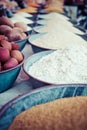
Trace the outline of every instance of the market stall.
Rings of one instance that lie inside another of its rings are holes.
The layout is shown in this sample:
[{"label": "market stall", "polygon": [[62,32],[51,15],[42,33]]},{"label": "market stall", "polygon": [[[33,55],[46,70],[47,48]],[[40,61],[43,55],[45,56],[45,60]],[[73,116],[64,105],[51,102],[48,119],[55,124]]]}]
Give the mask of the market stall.
[{"label": "market stall", "polygon": [[[6,29],[6,32],[0,30],[1,37],[4,33],[4,39],[0,39],[0,49],[8,47],[6,44],[2,44],[2,40],[7,40],[7,42],[11,42],[13,48],[10,49],[10,58],[15,58],[19,61],[16,67],[23,61],[20,70],[17,74],[15,79],[10,86],[7,86],[13,78],[15,76],[9,73],[9,68],[6,68],[10,65],[3,65],[9,60],[3,60],[2,56],[0,56],[0,129],[3,130],[8,130],[8,129],[16,115],[34,106],[55,100],[56,99],[68,97],[87,96],[87,56],[87,36],[86,32],[87,26],[87,22],[83,22],[85,23],[84,29],[80,28],[78,22],[80,17],[78,17],[78,5],[77,7],[79,1],[74,2],[74,6],[76,10],[73,11],[74,15],[70,16],[70,12],[66,6],[68,5],[61,0],[54,2],[56,1],[51,1],[51,3],[44,1],[40,1],[35,3],[35,1],[24,1],[20,4],[20,0],[15,4],[11,3],[13,4],[9,8],[13,16],[9,17],[3,12],[2,13],[0,18],[7,17],[6,19],[10,19],[6,23],[5,21],[5,25],[9,25],[8,24],[11,19],[10,28],[11,26],[10,33],[13,30],[15,30],[15,35],[17,35],[16,40],[13,40],[13,36],[9,38],[9,30]],[[20,59],[20,55],[16,53],[12,55],[12,51],[18,50],[23,56],[21,61]],[[8,4],[2,2],[6,9]],[[13,8],[14,6],[20,8]],[[6,76],[4,74],[8,72]],[[15,42],[16,46],[13,45]],[[1,28],[2,23],[0,23]],[[15,27],[17,29],[14,29],[14,25]],[[22,30],[17,28],[22,28]],[[17,47],[20,45],[21,47]],[[12,70],[14,68],[10,68]],[[85,108],[87,107],[85,104]],[[5,80],[10,79],[7,81]],[[67,6],[70,7],[70,5]],[[79,127],[79,125],[76,126]],[[87,16],[86,19],[87,21]],[[86,116],[84,119],[85,120]],[[3,11],[3,7],[2,10]]]}]

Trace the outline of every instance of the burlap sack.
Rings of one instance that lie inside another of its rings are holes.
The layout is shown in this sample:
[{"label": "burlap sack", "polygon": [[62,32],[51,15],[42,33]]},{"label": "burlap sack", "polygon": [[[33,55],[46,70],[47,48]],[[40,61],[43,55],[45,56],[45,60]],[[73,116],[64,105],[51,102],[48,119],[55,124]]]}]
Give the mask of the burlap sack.
[{"label": "burlap sack", "polygon": [[46,6],[45,10],[47,11],[45,12],[56,12],[63,13],[63,8],[64,0],[48,0]]}]

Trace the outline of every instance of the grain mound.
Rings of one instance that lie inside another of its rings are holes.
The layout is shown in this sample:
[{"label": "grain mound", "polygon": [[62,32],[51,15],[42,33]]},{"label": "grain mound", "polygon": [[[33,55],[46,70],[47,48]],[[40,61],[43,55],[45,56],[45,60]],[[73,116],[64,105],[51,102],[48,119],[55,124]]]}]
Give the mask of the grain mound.
[{"label": "grain mound", "polygon": [[58,99],[54,101],[44,104],[35,106],[30,109],[23,112],[16,117],[9,129],[10,130],[86,130],[87,128],[87,97],[83,96],[84,97],[81,97],[77,96],[79,97],[75,97],[60,99]]},{"label": "grain mound", "polygon": [[68,46],[62,49],[60,49],[49,54],[44,56],[30,66],[27,71],[29,75],[30,75],[35,78],[45,82],[47,83],[54,84],[66,84],[83,83],[87,83],[87,52],[87,46],[86,46],[79,44],[71,44],[73,45],[68,45]]}]

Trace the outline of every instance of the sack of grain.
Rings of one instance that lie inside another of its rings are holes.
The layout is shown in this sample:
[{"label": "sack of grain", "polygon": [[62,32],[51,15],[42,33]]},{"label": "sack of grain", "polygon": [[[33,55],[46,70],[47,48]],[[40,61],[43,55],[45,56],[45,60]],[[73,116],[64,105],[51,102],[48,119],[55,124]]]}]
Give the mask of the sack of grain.
[{"label": "sack of grain", "polygon": [[56,12],[63,13],[63,6],[64,0],[48,0],[48,2],[46,6],[46,10],[45,8],[46,12]]}]

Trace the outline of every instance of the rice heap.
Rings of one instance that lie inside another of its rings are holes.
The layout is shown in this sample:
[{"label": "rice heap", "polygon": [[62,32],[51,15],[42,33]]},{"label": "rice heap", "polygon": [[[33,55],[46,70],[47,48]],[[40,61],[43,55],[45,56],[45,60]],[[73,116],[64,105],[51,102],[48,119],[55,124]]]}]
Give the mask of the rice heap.
[{"label": "rice heap", "polygon": [[53,12],[51,12],[51,13],[43,15],[38,14],[37,17],[39,18],[52,19],[54,17],[61,19],[60,18],[63,20],[68,20],[69,18],[59,13]]},{"label": "rice heap", "polygon": [[29,69],[28,72],[30,75],[38,79],[49,83],[56,84],[62,84],[79,83],[87,83],[87,45],[85,48],[85,46],[80,44],[80,45],[75,44],[74,46],[73,44],[66,47],[66,48],[55,51],[53,53],[49,54],[48,55],[43,57],[32,65]]},{"label": "rice heap", "polygon": [[73,44],[78,44],[78,46],[81,44],[87,44],[87,42],[79,36],[71,32],[67,31],[63,29],[62,29],[59,31],[56,27],[55,30],[51,31],[49,32],[51,33],[47,33],[40,38],[35,39],[34,38],[32,43],[32,37],[29,38],[30,43],[31,43],[36,46],[48,49],[55,49],[64,48],[68,45]]},{"label": "rice heap", "polygon": [[35,31],[42,32],[49,32],[49,33],[53,31],[54,29],[56,34],[56,29],[55,31],[56,27],[59,32],[62,28],[62,30],[66,30],[70,32],[72,32],[78,34],[83,34],[83,32],[78,29],[75,28],[71,22],[66,19],[68,17],[64,18],[66,17],[61,14],[55,13],[50,13],[52,14],[48,15],[48,17],[49,15],[48,20],[44,21],[45,20],[40,20],[36,22],[39,24],[46,25],[44,27],[40,29],[41,28],[35,27],[35,29],[34,27]]}]

